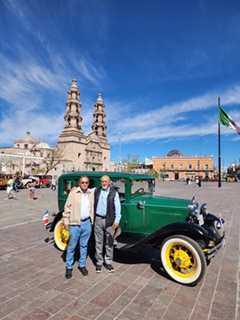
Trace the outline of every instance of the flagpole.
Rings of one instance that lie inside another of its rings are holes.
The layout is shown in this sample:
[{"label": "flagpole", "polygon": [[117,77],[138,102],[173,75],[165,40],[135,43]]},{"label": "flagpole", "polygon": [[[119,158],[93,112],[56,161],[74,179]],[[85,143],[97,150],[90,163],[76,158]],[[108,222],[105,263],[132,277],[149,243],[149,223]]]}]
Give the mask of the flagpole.
[{"label": "flagpole", "polygon": [[[218,120],[218,187],[221,188],[221,158],[220,143],[220,124]],[[219,114],[220,101],[220,97],[218,97],[218,112]]]}]

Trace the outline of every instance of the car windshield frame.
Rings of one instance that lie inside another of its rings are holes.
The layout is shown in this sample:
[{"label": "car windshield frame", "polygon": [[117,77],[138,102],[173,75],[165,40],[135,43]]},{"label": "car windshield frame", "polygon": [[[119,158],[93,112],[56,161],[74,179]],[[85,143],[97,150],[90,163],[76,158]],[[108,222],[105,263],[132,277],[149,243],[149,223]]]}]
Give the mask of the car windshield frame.
[{"label": "car windshield frame", "polygon": [[153,180],[151,179],[134,179],[136,180],[131,180],[130,192],[130,196],[133,197],[140,194],[153,194]]}]

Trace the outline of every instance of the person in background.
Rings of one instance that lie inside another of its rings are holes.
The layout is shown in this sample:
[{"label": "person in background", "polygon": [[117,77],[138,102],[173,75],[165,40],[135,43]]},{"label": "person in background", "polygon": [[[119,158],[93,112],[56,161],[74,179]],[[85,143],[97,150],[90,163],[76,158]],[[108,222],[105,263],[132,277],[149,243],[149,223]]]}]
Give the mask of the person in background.
[{"label": "person in background", "polygon": [[36,190],[35,186],[35,182],[33,180],[29,185],[28,189],[29,187],[29,199],[27,200],[34,200],[35,196],[35,190]]},{"label": "person in background", "polygon": [[[96,273],[101,273],[103,263],[105,267],[110,273],[114,272],[114,269],[112,265],[114,249],[114,246],[109,244],[109,238],[111,230],[119,228],[119,224],[121,217],[121,206],[118,193],[114,187],[110,187],[110,178],[107,176],[103,176],[101,179],[101,187],[96,188],[94,194],[94,208],[95,216],[94,231],[95,243]],[[105,247],[105,251],[103,254],[103,247]]]},{"label": "person in background", "polygon": [[55,178],[56,177],[52,177],[51,186],[51,190],[54,191],[56,190],[56,186],[57,182]]},{"label": "person in background", "polygon": [[14,178],[15,178],[14,181],[13,189],[17,192],[20,190],[18,190],[19,180],[20,180],[19,175],[15,175]]},{"label": "person in background", "polygon": [[89,184],[89,180],[87,176],[82,176],[79,180],[79,186],[71,190],[69,194],[65,205],[64,210],[62,217],[65,229],[69,231],[70,237],[69,243],[67,248],[66,261],[66,270],[65,277],[69,280],[72,276],[72,272],[74,261],[74,257],[75,251],[77,244],[79,244],[80,256],[78,262],[78,267],[83,276],[88,276],[88,271],[86,265],[88,243],[92,230],[92,225],[94,221],[94,191],[88,188]]},{"label": "person in background", "polygon": [[156,183],[156,179],[152,180],[152,191],[155,192]]},{"label": "person in background", "polygon": [[202,180],[199,176],[198,186],[201,187]]},{"label": "person in background", "polygon": [[14,200],[16,199],[16,195],[14,194],[13,189],[14,180],[12,178],[12,176],[11,176],[7,183],[7,197],[3,199],[5,200],[9,200],[10,198],[10,196],[11,194]]},{"label": "person in background", "polygon": [[199,187],[199,180],[197,176],[195,182],[195,187]]}]

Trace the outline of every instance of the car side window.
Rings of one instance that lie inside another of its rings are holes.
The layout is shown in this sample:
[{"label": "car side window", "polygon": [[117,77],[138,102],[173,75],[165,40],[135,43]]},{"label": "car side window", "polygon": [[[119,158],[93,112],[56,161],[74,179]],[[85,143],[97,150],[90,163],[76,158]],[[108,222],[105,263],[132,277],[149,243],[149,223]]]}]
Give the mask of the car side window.
[{"label": "car side window", "polygon": [[112,178],[111,182],[111,186],[115,188],[119,195],[120,200],[123,199],[121,200],[125,199],[125,179],[117,179],[113,180]]},{"label": "car side window", "polygon": [[69,193],[71,189],[71,180],[67,179],[63,181],[63,194],[69,194]]}]

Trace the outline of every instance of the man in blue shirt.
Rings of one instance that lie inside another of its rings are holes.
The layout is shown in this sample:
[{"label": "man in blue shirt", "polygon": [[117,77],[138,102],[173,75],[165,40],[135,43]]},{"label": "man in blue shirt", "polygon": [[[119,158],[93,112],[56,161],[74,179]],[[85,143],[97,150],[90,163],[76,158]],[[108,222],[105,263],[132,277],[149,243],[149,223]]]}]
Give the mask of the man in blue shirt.
[{"label": "man in blue shirt", "polygon": [[[118,229],[121,216],[121,206],[118,193],[113,187],[110,187],[110,178],[107,176],[103,176],[101,179],[101,187],[95,189],[95,202],[94,206],[95,218],[94,230],[95,242],[95,246],[96,270],[97,274],[102,271],[102,266],[103,264],[110,273],[114,271],[114,269],[112,265],[114,248],[110,243],[109,238],[111,229]],[[103,246],[105,248],[105,252],[103,254]],[[105,246],[104,245],[104,236],[105,238]]]}]

